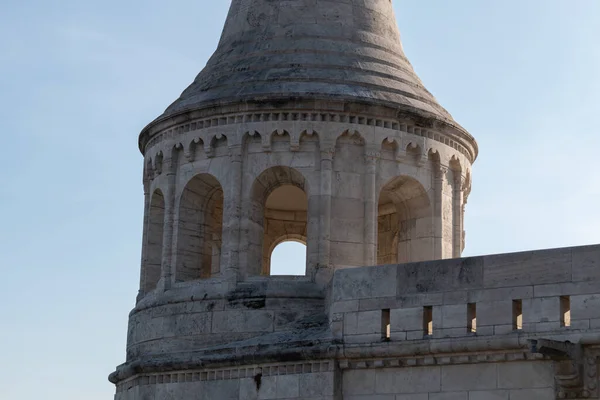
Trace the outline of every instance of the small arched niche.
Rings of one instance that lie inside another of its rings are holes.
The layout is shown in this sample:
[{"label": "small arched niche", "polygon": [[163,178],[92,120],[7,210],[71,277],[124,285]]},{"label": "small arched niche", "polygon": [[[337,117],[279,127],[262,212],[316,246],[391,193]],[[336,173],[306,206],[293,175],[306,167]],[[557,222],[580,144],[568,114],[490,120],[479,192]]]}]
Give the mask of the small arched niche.
[{"label": "small arched niche", "polygon": [[190,180],[183,191],[180,200],[177,225],[177,246],[175,279],[179,282],[203,279],[219,276],[220,272],[220,265],[223,222],[223,190],[216,178],[208,174],[200,174]]},{"label": "small arched niche", "polygon": [[145,250],[145,258],[143,262],[143,266],[141,288],[144,293],[148,293],[156,288],[161,276],[161,270],[163,246],[163,239],[165,212],[165,202],[163,194],[160,190],[155,190],[152,195],[149,206]]},{"label": "small arched niche", "polygon": [[[263,252],[262,275],[305,275],[306,268],[300,273],[285,274],[277,272],[273,274],[271,268],[272,253],[277,246],[283,243],[295,242],[303,244],[306,248],[307,222],[308,203],[306,193],[300,188],[292,184],[284,184],[270,193],[265,203],[264,212],[264,229]],[[306,265],[306,249],[304,250],[304,259]]]},{"label": "small arched niche", "polygon": [[377,265],[412,262],[432,259],[434,241],[432,223],[431,205],[428,194],[420,183],[411,177],[401,176],[393,179],[384,186],[380,193],[378,207]]}]

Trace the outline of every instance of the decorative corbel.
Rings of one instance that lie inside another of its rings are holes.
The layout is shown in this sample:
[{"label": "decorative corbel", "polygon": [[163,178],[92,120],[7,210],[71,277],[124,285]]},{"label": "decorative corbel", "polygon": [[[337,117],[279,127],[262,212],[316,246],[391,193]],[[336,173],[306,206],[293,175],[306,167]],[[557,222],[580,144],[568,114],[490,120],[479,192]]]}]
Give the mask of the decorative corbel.
[{"label": "decorative corbel", "polygon": [[558,341],[546,339],[537,339],[533,340],[528,340],[531,352],[537,354],[541,354],[549,358],[554,362],[555,384],[556,399],[574,399],[589,398],[593,395],[597,395],[596,391],[597,371],[597,366],[595,357],[588,357],[588,363],[585,362],[584,353],[584,348],[580,343],[576,344],[568,341]]}]

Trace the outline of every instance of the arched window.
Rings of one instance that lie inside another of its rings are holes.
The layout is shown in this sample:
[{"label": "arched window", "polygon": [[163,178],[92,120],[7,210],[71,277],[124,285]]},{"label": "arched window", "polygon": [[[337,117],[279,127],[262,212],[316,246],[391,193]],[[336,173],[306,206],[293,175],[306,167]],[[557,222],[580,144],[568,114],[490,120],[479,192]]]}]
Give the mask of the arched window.
[{"label": "arched window", "polygon": [[305,243],[300,240],[286,240],[276,245],[271,254],[270,263],[270,276],[304,276],[306,272],[306,254],[307,248]]},{"label": "arched window", "polygon": [[434,242],[432,226],[432,214],[429,198],[424,188],[418,181],[406,176],[401,176],[393,179],[384,186],[379,196],[378,213],[377,265],[412,262],[432,259]]},{"label": "arched window", "polygon": [[220,274],[220,264],[223,218],[223,189],[215,177],[207,174],[201,174],[191,179],[186,186],[181,196],[177,224],[177,238],[176,269],[175,278],[178,282],[210,278]]},{"label": "arched window", "polygon": [[[306,193],[297,186],[285,183],[270,193],[265,203],[264,226],[263,257],[263,275],[305,275],[306,265],[306,251],[307,207],[308,205]],[[301,273],[283,273],[280,271],[275,274],[272,269],[271,261],[274,249],[282,243],[292,241],[304,244],[304,255],[303,253],[304,266]]]},{"label": "arched window", "polygon": [[284,241],[296,240],[306,244],[308,248],[307,254],[311,254],[311,246],[315,246],[315,241],[307,240],[308,218],[308,196],[307,183],[303,175],[298,171],[290,167],[278,166],[266,169],[254,180],[247,200],[244,204],[242,224],[241,247],[244,250],[240,252],[241,265],[246,267],[244,273],[248,276],[271,276],[271,255],[275,247]]},{"label": "arched window", "polygon": [[155,289],[161,277],[161,270],[163,246],[164,219],[165,217],[165,202],[163,194],[160,190],[156,190],[152,195],[147,216],[148,220],[144,253],[144,258],[142,267],[141,286],[143,293],[147,293]]}]

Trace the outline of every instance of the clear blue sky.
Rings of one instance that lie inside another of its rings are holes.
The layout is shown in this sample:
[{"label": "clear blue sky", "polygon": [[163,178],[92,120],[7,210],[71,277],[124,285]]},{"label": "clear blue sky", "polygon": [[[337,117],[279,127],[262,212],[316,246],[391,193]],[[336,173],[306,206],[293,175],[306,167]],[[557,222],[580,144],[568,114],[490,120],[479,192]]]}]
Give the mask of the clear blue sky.
[{"label": "clear blue sky", "polygon": [[[103,400],[112,398],[113,388],[105,378],[124,359],[127,315],[133,305],[138,284],[143,202],[141,180],[142,159],[136,144],[140,129],[160,113],[190,83],[216,46],[229,2],[201,0],[156,1],[4,0],[0,6],[0,138],[3,150],[0,165],[4,177],[0,190],[0,259],[3,287],[0,291],[0,342],[3,347],[0,366],[0,399]],[[395,0],[405,49],[418,74],[438,99],[479,141],[481,152],[474,169],[474,185],[467,211],[467,255],[492,253],[600,242],[600,169],[598,165],[600,142],[600,0],[428,0]]]}]

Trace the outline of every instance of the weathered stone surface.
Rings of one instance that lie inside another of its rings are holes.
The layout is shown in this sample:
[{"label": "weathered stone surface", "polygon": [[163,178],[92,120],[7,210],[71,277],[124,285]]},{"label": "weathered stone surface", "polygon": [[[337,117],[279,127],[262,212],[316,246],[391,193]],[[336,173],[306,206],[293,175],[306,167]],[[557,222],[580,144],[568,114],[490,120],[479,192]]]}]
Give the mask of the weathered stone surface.
[{"label": "weathered stone surface", "polygon": [[482,287],[483,283],[483,258],[477,257],[473,258],[446,260],[435,263],[425,262],[421,263],[407,264],[398,267],[398,294],[432,292],[436,292],[463,289],[473,289]]},{"label": "weathered stone surface", "polygon": [[467,365],[445,366],[442,369],[442,390],[449,392],[477,390],[493,389],[497,388],[497,367],[494,363],[487,365]]},{"label": "weathered stone surface", "polygon": [[169,107],[162,118],[187,110],[236,101],[274,100],[292,97],[327,98],[340,98],[392,104],[404,111],[420,114],[455,124],[448,113],[423,86],[403,52],[391,4],[388,0],[364,2],[351,1],[343,3],[323,0],[297,1],[234,0],[217,50],[204,69],[176,102]]},{"label": "weathered stone surface", "polygon": [[[168,399],[179,400],[547,400],[563,396],[564,386],[579,398],[599,398],[597,368],[600,325],[600,245],[460,259],[464,244],[464,210],[471,187],[471,166],[478,154],[477,143],[426,90],[403,53],[390,0],[233,0],[219,46],[202,73],[164,113],[143,130],[138,141],[144,157],[144,219],[140,292],[129,320],[126,361],[109,378],[117,387],[116,400]],[[306,244],[306,270],[300,276],[272,277],[270,260],[274,247],[287,240]],[[582,354],[573,357],[572,370],[563,371],[531,344],[538,340],[581,343]]]}]

